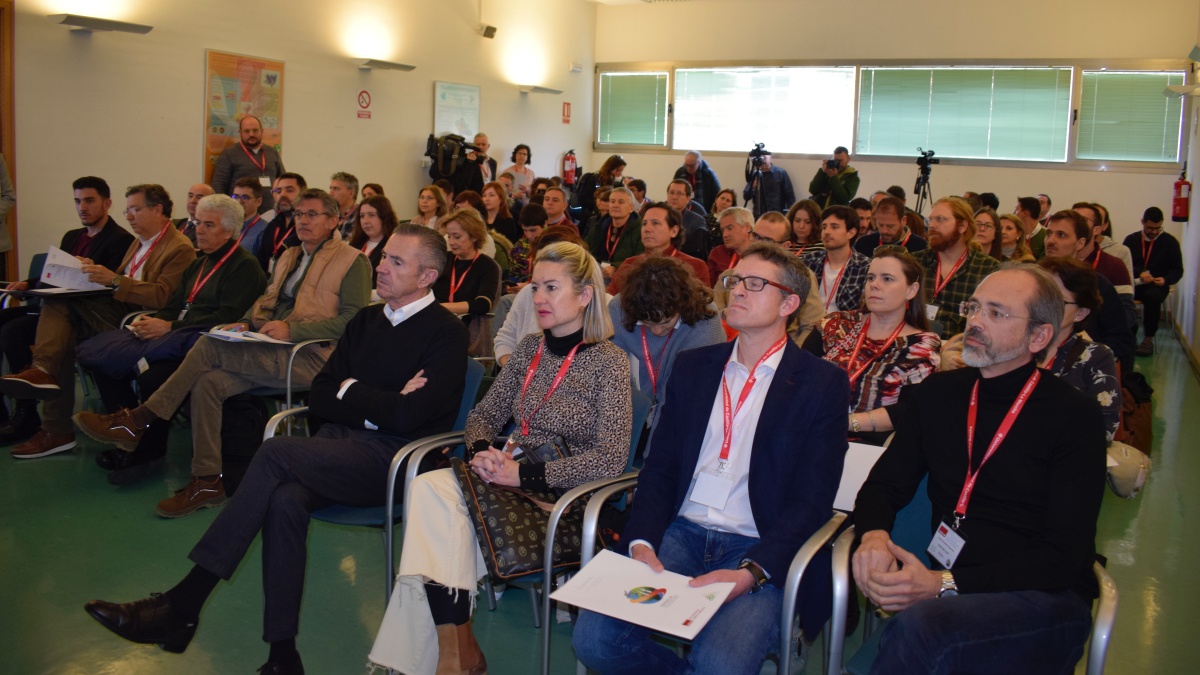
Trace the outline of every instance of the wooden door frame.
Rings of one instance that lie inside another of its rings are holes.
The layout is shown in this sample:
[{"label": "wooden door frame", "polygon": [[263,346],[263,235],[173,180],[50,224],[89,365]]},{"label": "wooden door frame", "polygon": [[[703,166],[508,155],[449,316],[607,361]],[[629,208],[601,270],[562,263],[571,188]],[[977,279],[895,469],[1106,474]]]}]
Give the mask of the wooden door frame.
[{"label": "wooden door frame", "polygon": [[[0,0],[0,75],[3,83],[0,87],[0,146],[8,166],[11,179],[16,186],[17,182],[17,170],[15,150],[14,100],[15,91],[14,46],[14,0]],[[13,247],[11,253],[5,256],[6,260],[5,279],[19,279],[18,258],[17,217],[18,205],[9,216],[8,222],[1,225],[8,228]]]}]

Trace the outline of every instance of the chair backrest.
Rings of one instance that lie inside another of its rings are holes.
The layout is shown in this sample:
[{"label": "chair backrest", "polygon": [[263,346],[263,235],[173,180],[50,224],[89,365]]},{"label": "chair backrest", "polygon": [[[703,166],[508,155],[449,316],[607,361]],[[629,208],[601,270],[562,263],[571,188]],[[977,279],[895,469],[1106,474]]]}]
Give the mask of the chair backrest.
[{"label": "chair backrest", "polygon": [[648,396],[636,387],[632,387],[631,395],[632,411],[632,422],[629,455],[625,472],[632,471],[637,448],[641,438],[646,419],[649,414],[652,403]]},{"label": "chair backrest", "polygon": [[900,510],[896,515],[890,536],[893,542],[911,552],[929,567],[929,561],[926,551],[932,535],[931,525],[932,508],[928,493],[928,475],[922,480],[909,504]]},{"label": "chair backrest", "polygon": [[485,367],[473,358],[468,358],[465,383],[458,416],[452,431],[464,431],[467,418],[474,406],[476,397],[484,376]]},{"label": "chair backrest", "polygon": [[845,457],[843,470],[839,487],[834,503],[834,509],[849,512],[853,511],[857,495],[875,463],[887,447],[860,443],[850,442]]},{"label": "chair backrest", "polygon": [[41,276],[47,256],[47,253],[39,253],[32,256],[27,279],[37,279]]}]

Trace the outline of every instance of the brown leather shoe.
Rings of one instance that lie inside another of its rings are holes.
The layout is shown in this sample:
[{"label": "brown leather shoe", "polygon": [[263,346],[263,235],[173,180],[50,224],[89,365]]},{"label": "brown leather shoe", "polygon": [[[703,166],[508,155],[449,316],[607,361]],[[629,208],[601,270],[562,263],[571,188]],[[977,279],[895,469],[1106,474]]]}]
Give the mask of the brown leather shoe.
[{"label": "brown leather shoe", "polygon": [[136,423],[133,419],[129,410],[124,408],[115,413],[109,414],[100,414],[85,410],[75,414],[72,418],[78,428],[90,437],[98,442],[117,445],[121,449],[127,452],[133,451],[136,447],[147,427]]},{"label": "brown leather shoe", "polygon": [[473,634],[470,622],[460,625],[443,624],[435,626],[438,641],[439,653],[436,675],[486,675],[487,671],[486,659]]},{"label": "brown leather shoe", "polygon": [[62,452],[68,451],[76,447],[75,433],[71,432],[59,433],[50,433],[40,428],[29,440],[13,448],[10,453],[15,459],[29,459],[43,457]]},{"label": "brown leather shoe", "polygon": [[200,477],[193,477],[191,481],[171,497],[159,502],[156,510],[159,515],[166,518],[176,518],[189,515],[200,509],[219,506],[227,501],[226,494],[220,476],[210,481]]},{"label": "brown leather shoe", "polygon": [[18,399],[27,399],[48,400],[59,396],[62,392],[56,378],[37,368],[31,367],[19,373],[0,377],[0,394],[11,396]]}]

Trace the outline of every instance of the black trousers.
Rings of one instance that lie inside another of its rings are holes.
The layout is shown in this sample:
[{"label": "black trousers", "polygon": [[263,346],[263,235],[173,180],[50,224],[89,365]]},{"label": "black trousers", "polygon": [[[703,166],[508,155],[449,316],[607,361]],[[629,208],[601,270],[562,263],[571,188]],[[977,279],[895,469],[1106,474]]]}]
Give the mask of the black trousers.
[{"label": "black trousers", "polygon": [[1170,291],[1170,287],[1165,284],[1161,286],[1151,284],[1142,284],[1135,287],[1135,299],[1143,302],[1143,321],[1145,337],[1150,338],[1155,336],[1161,319],[1161,309]]},{"label": "black trousers", "polygon": [[239,488],[189,555],[191,561],[228,581],[261,529],[263,541],[264,641],[272,642],[296,637],[307,556],[306,542],[311,513],[334,503],[356,506],[380,506],[385,503],[387,471],[393,456],[408,441],[400,437],[328,423],[313,437],[276,437],[264,442],[257,452]]},{"label": "black trousers", "polygon": [[19,306],[0,310],[0,348],[8,362],[10,372],[15,374],[29,367],[32,362],[32,346],[36,338],[36,332],[40,307]]}]

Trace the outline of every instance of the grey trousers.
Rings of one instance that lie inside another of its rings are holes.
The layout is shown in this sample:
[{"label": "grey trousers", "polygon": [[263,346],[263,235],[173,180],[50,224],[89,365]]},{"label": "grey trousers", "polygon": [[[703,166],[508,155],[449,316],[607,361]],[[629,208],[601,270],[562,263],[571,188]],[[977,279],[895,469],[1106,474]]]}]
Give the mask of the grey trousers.
[{"label": "grey trousers", "polygon": [[228,581],[261,528],[263,541],[264,641],[272,642],[296,637],[307,556],[306,540],[311,513],[334,503],[356,506],[379,506],[385,504],[387,471],[394,454],[409,441],[402,438],[368,430],[355,430],[339,424],[325,423],[314,438],[276,437],[264,442],[256,454],[238,490],[188,556],[194,563]]},{"label": "grey trousers", "polygon": [[[222,406],[225,399],[259,387],[285,387],[290,346],[263,343],[231,343],[203,336],[189,352],[177,371],[143,404],[161,419],[170,419],[190,393],[193,449],[192,475],[207,476],[221,473],[221,446]],[[294,361],[292,387],[309,387],[332,351],[331,347],[312,346],[301,351]]]}]

